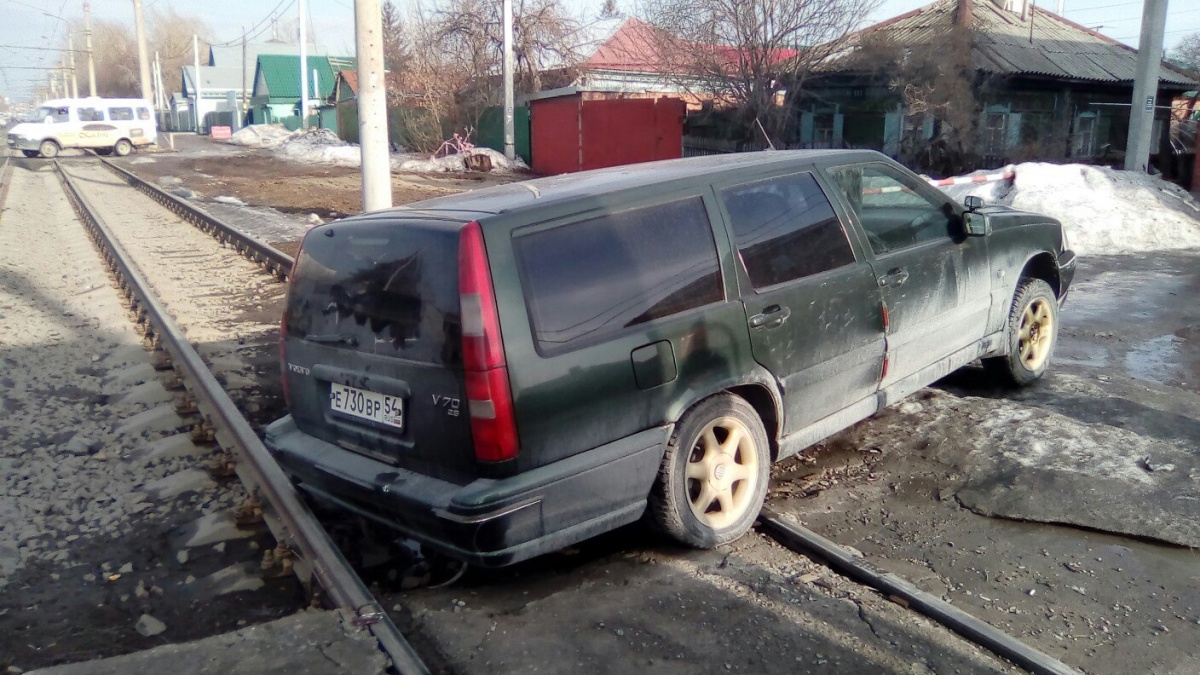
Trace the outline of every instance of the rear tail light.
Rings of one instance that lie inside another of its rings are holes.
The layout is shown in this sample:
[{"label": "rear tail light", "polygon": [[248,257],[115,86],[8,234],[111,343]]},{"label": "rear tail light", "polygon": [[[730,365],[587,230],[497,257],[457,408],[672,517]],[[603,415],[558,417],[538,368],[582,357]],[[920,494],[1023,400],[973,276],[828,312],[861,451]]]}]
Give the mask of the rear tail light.
[{"label": "rear tail light", "polygon": [[514,458],[518,451],[515,421],[493,286],[479,222],[470,222],[461,230],[459,244],[459,281],[463,358],[469,412],[476,459],[481,461],[496,462]]}]

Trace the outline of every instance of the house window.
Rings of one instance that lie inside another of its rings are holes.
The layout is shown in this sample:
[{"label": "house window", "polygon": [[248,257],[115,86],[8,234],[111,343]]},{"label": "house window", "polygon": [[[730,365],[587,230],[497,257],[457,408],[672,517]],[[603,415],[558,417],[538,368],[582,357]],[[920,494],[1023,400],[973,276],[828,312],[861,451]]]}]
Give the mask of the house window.
[{"label": "house window", "polygon": [[1001,112],[993,112],[985,114],[984,127],[984,155],[1004,155],[1007,145],[1007,113]]}]

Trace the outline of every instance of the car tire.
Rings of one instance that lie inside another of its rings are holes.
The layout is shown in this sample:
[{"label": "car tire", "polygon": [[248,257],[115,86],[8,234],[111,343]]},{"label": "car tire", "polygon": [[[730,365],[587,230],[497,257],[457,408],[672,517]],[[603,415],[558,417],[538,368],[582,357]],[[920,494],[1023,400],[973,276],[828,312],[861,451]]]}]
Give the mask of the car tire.
[{"label": "car tire", "polygon": [[21,150],[23,155],[28,158],[34,158],[38,156],[39,152],[35,150]]},{"label": "car tire", "polygon": [[58,154],[60,149],[57,143],[51,140],[45,140],[40,144],[38,153],[41,157],[51,159],[55,158]]},{"label": "car tire", "polygon": [[738,539],[752,526],[760,511],[766,495],[770,465],[770,453],[768,439],[761,420],[751,405],[739,396],[721,394],[703,400],[686,413],[677,425],[664,455],[658,477],[649,499],[648,518],[655,527],[680,543],[699,548],[711,548]]},{"label": "car tire", "polygon": [[1033,278],[1023,278],[1019,284],[1013,300],[1005,331],[1006,355],[982,359],[985,369],[995,378],[1007,384],[1018,386],[1028,385],[1040,378],[1048,369],[1057,340],[1058,324],[1058,301],[1052,289],[1044,280]]},{"label": "car tire", "polygon": [[132,144],[127,139],[122,139],[117,141],[113,148],[113,152],[116,156],[121,157],[129,155],[132,150]]}]

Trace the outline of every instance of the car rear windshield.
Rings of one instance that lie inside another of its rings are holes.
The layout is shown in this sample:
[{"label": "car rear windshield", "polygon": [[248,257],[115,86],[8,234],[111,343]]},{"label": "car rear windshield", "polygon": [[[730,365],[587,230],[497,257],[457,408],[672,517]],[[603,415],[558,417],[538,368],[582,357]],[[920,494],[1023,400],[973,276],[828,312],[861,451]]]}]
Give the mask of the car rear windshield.
[{"label": "car rear windshield", "polygon": [[335,223],[315,229],[307,237],[301,251],[289,294],[286,323],[289,338],[422,362],[451,365],[461,365],[461,333],[457,275],[458,233],[462,223],[439,221],[374,219],[366,221]]},{"label": "car rear windshield", "polygon": [[723,288],[711,226],[702,200],[697,197],[615,213],[532,233],[514,240],[538,347],[544,351],[553,351],[595,342],[622,329],[723,300]]}]

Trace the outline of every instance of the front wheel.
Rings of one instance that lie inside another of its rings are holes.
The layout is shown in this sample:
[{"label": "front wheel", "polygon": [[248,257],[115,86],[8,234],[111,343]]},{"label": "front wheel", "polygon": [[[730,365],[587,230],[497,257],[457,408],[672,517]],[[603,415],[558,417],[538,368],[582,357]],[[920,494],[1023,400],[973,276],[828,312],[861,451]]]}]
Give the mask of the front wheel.
[{"label": "front wheel", "polygon": [[768,440],[761,421],[751,405],[738,396],[723,394],[708,398],[698,404],[681,419],[664,455],[656,483],[651,493],[648,512],[651,522],[660,530],[682,543],[699,548],[711,548],[737,539],[751,527],[764,502],[768,483],[770,456]]},{"label": "front wheel", "polygon": [[120,139],[114,146],[113,151],[116,156],[121,157],[127,156],[132,150],[131,142],[125,139]]},{"label": "front wheel", "polygon": [[59,146],[54,141],[46,140],[41,143],[39,149],[39,153],[43,158],[53,159],[59,154]]},{"label": "front wheel", "polygon": [[1006,329],[1007,351],[1006,355],[984,359],[983,363],[988,372],[1007,383],[1019,386],[1025,386],[1040,378],[1048,369],[1056,341],[1058,329],[1058,304],[1054,292],[1044,280],[1029,278],[1021,280],[1014,297]]}]

